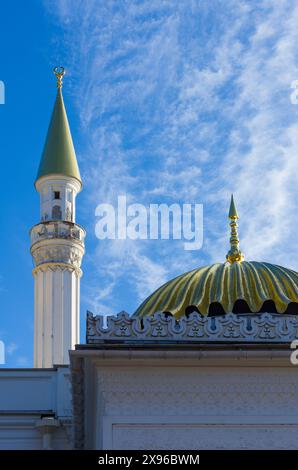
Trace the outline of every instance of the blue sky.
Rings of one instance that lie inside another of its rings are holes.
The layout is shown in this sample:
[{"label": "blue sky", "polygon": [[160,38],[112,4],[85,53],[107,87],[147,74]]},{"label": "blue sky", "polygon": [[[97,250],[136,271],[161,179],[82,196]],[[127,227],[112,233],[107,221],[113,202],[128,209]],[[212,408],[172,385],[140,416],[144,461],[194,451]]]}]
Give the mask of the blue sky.
[{"label": "blue sky", "polygon": [[[287,0],[273,1],[111,0],[18,1],[2,2],[0,37],[1,51],[0,78],[6,85],[6,104],[0,106],[0,149],[2,168],[1,198],[0,335],[7,348],[7,367],[32,366],[33,344],[33,283],[28,231],[39,220],[39,201],[33,185],[55,96],[55,82],[52,72],[53,65],[64,65],[68,72],[64,80],[64,96],[85,189],[77,199],[77,221],[87,229],[86,254],[83,265],[81,319],[83,342],[86,308],[95,313],[115,313],[123,309],[131,313],[150,292],[171,277],[204,264],[223,261],[228,248],[227,215],[230,193],[234,191],[240,217],[239,228],[242,249],[247,259],[267,261],[298,269],[297,242],[298,209],[297,205],[298,107],[291,103],[291,82],[298,79],[298,2]],[[115,204],[118,195],[127,194],[128,201],[142,203],[202,203],[204,207],[204,244],[200,251],[185,252],[182,240],[100,241],[95,238],[95,207],[102,202]]]}]

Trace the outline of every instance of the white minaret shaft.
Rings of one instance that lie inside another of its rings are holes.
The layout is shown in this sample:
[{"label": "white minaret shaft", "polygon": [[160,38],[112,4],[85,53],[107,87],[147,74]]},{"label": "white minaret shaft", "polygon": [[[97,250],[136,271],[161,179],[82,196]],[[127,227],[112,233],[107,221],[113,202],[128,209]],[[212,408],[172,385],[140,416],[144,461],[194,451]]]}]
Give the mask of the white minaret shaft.
[{"label": "white minaret shaft", "polygon": [[80,295],[81,260],[84,254],[84,244],[85,230],[75,223],[75,206],[76,196],[81,189],[82,185],[62,95],[62,78],[64,74],[64,68],[56,68],[58,92],[35,185],[40,195],[40,222],[31,229],[31,253],[33,257],[34,267],[33,271],[35,286],[34,306],[35,311],[34,330],[34,367],[46,368],[69,363],[69,352],[79,341]]}]

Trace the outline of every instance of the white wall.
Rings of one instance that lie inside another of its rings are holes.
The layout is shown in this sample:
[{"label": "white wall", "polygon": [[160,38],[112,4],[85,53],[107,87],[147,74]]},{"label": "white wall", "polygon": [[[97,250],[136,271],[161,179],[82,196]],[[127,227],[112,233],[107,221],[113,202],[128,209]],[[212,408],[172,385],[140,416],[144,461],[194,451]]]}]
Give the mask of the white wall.
[{"label": "white wall", "polygon": [[41,424],[40,418],[46,415],[51,416],[56,425],[51,433],[52,448],[59,449],[71,449],[71,402],[69,372],[68,366],[51,369],[0,369],[0,449],[42,449],[44,445],[43,435],[47,430],[46,426],[36,427]]},{"label": "white wall", "polygon": [[35,289],[34,314],[35,321],[34,346],[34,366],[38,368],[50,367],[54,364],[69,364],[69,349],[74,349],[75,345],[79,343],[80,280],[81,272],[73,268],[57,264],[54,266],[42,266],[34,272]]},{"label": "white wall", "polygon": [[[0,450],[43,450],[43,439],[42,434],[36,427],[36,423],[38,419],[38,415],[26,415],[18,414],[14,416],[3,416],[1,413],[0,420]],[[71,430],[61,425],[55,432],[52,437],[52,449],[65,450],[71,449],[71,444],[69,438]]]},{"label": "white wall", "polygon": [[174,352],[177,356],[174,360],[170,351],[142,351],[143,357],[139,351],[117,351],[93,352],[93,359],[89,350],[85,360],[85,382],[87,389],[84,413],[88,429],[85,442],[86,448],[121,449],[267,449],[275,448],[286,449],[298,449],[298,409],[296,393],[298,385],[298,370],[290,364],[288,351],[273,353],[269,350],[258,353],[254,351],[235,352],[231,351],[229,359],[221,357],[218,352],[208,357],[208,351],[188,356],[189,351]]}]

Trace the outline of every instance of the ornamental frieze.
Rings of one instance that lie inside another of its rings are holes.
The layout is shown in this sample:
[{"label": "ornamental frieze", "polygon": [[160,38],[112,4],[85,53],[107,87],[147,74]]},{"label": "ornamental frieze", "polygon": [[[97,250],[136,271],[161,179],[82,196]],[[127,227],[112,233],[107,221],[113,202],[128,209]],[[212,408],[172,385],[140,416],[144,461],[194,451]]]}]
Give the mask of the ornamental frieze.
[{"label": "ornamental frieze", "polygon": [[235,314],[231,313],[221,316],[203,317],[195,311],[188,316],[183,317],[178,321],[174,318],[158,312],[153,315],[141,319],[130,315],[126,312],[121,312],[115,316],[94,316],[88,311],[87,316],[87,344],[94,344],[109,340],[113,341],[117,340],[122,341],[130,340],[135,341],[176,341],[199,342],[220,342],[229,343],[233,342],[264,343],[289,343],[298,338],[298,316],[294,315],[264,313],[258,314]]}]

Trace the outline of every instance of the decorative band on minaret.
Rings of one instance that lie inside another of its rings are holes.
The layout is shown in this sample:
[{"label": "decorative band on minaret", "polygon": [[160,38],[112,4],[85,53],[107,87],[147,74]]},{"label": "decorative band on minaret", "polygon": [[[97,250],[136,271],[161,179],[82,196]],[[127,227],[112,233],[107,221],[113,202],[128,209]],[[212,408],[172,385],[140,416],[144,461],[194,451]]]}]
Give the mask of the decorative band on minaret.
[{"label": "decorative band on minaret", "polygon": [[42,368],[69,363],[69,350],[79,343],[80,297],[80,290],[81,264],[85,249],[84,246],[85,230],[76,223],[75,204],[77,194],[81,191],[82,184],[62,94],[62,81],[65,71],[63,67],[55,67],[54,72],[57,79],[57,96],[35,184],[36,188],[40,195],[40,222],[30,230],[31,244],[31,252],[34,264],[35,297],[34,302],[35,317],[34,332],[34,366]]}]

